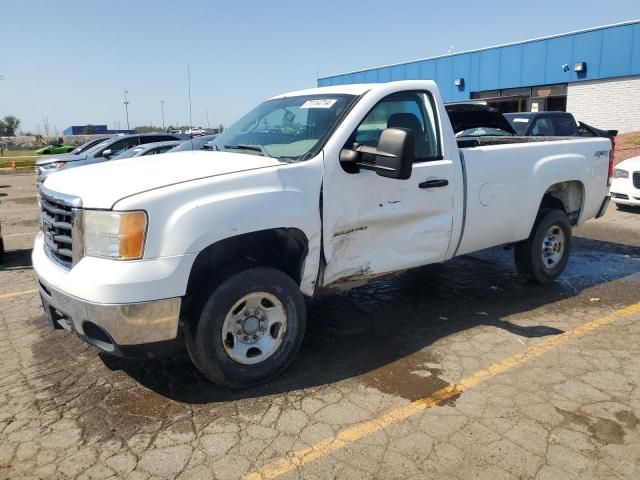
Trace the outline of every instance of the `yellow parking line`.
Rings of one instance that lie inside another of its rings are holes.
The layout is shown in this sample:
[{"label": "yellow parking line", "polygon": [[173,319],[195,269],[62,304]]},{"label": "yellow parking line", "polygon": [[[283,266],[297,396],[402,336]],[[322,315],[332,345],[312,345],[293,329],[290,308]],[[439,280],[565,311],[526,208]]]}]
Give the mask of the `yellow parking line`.
[{"label": "yellow parking line", "polygon": [[30,289],[32,290],[27,290],[23,291],[0,294],[0,299],[14,298],[15,297],[32,294],[38,292],[38,290],[36,289]]},{"label": "yellow parking line", "polygon": [[640,312],[640,302],[616,311],[609,315],[599,318],[561,334],[534,344],[522,352],[505,358],[469,376],[462,378],[457,384],[453,384],[436,391],[433,395],[415,401],[407,405],[390,411],[375,419],[352,426],[340,432],[335,436],[323,440],[307,448],[296,451],[286,457],[275,461],[244,477],[245,480],[259,480],[276,478],[350,444],[451,398],[464,391],[488,380],[506,371],[519,366],[551,350],[573,338],[579,337],[596,329],[633,314]]}]

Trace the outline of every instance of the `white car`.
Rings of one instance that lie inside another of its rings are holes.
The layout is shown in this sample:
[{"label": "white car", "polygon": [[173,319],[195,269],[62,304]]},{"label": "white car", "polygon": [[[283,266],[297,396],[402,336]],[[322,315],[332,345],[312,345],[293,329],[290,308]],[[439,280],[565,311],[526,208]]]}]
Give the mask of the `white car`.
[{"label": "white car", "polygon": [[435,263],[497,245],[514,245],[516,267],[523,276],[541,283],[553,282],[563,271],[570,256],[572,228],[603,214],[609,201],[609,174],[613,162],[611,142],[603,138],[482,137],[457,139],[434,81],[413,80],[376,84],[334,86],[294,92],[265,101],[212,141],[212,151],[181,152],[110,162],[60,172],[47,178],[40,190],[42,199],[41,228],[31,256],[47,318],[53,327],[68,329],[101,350],[122,356],[147,358],[167,354],[183,341],[196,367],[212,381],[230,387],[241,387],[269,380],[289,366],[301,344],[306,326],[305,297],[312,297],[327,289],[352,287],[387,274]]},{"label": "white car", "polygon": [[640,207],[640,156],[625,160],[617,165],[614,170],[614,176],[611,187],[611,194],[612,200],[618,206],[635,206]]}]

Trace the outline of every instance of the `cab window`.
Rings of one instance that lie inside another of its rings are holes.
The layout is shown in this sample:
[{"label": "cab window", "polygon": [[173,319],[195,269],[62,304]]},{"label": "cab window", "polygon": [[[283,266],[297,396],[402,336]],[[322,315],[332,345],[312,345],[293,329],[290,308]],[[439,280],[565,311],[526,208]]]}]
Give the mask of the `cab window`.
[{"label": "cab window", "polygon": [[379,102],[368,114],[356,129],[349,141],[374,147],[377,145],[383,130],[387,128],[405,128],[413,131],[415,136],[415,155],[414,162],[419,162],[440,159],[440,147],[437,132],[437,120],[433,100],[429,92],[410,91],[392,94]]}]

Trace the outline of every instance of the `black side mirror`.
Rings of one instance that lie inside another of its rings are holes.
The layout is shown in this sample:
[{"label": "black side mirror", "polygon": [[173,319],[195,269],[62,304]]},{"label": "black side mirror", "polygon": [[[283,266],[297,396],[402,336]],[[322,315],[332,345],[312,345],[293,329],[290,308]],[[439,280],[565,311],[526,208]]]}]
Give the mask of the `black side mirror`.
[{"label": "black side mirror", "polygon": [[377,174],[384,177],[399,179],[409,179],[411,175],[415,148],[415,135],[412,130],[401,128],[386,128],[382,133],[378,144],[375,163]]},{"label": "black side mirror", "polygon": [[352,148],[343,148],[340,153],[339,159],[343,169],[349,173],[358,173],[360,169],[371,170],[384,177],[398,179],[407,179],[411,176],[415,145],[415,135],[412,130],[401,128],[388,128],[382,131],[377,148],[354,143]]}]

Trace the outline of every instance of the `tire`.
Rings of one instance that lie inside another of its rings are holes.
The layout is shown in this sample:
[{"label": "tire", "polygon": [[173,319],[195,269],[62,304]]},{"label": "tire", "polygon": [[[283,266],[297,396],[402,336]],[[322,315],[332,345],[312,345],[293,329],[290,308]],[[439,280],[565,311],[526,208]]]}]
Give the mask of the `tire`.
[{"label": "tire", "polygon": [[515,245],[514,252],[516,266],[518,273],[524,277],[542,284],[550,283],[560,276],[566,267],[570,256],[572,241],[571,225],[565,213],[559,210],[542,210],[537,218],[529,238]]},{"label": "tire", "polygon": [[229,388],[241,388],[265,382],[283,372],[293,360],[301,345],[306,327],[306,310],[304,300],[297,284],[287,274],[272,268],[257,267],[240,271],[204,290],[194,309],[194,318],[186,319],[184,331],[187,350],[196,368],[212,382]]}]

